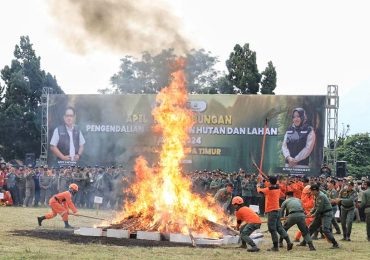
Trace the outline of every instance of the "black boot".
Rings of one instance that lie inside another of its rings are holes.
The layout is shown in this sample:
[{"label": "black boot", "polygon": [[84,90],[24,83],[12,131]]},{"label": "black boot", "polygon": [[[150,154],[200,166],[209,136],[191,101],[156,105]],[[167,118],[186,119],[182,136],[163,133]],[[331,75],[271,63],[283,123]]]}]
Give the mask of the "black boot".
[{"label": "black boot", "polygon": [[68,221],[64,221],[65,225],[65,228],[72,229],[75,227],[69,225]]},{"label": "black boot", "polygon": [[251,248],[246,250],[249,252],[257,252],[261,250],[256,246],[254,246]]},{"label": "black boot", "polygon": [[46,220],[45,216],[40,216],[42,217],[37,217],[39,226],[42,226],[42,222],[45,218]]},{"label": "black boot", "polygon": [[246,249],[247,247],[247,245],[245,241],[242,241],[242,243],[240,247],[241,248],[242,248]]},{"label": "black boot", "polygon": [[312,251],[316,251],[315,247],[314,247],[312,242],[308,242],[309,250]]},{"label": "black boot", "polygon": [[302,241],[302,242],[297,245],[298,246],[306,246],[307,244],[305,240]]},{"label": "black boot", "polygon": [[274,241],[273,246],[271,249],[267,249],[267,251],[271,251],[278,252],[279,251],[278,244],[279,243],[275,243]]},{"label": "black boot", "polygon": [[330,249],[338,249],[339,248],[339,244],[336,242],[335,241]]},{"label": "black boot", "polygon": [[288,251],[292,250],[293,246],[293,243],[291,243],[289,236],[285,238],[285,239],[287,243],[287,251]]},{"label": "black boot", "polygon": [[260,250],[253,241],[250,243],[248,244],[252,247],[251,248],[246,250],[249,252],[256,252],[260,251]]}]

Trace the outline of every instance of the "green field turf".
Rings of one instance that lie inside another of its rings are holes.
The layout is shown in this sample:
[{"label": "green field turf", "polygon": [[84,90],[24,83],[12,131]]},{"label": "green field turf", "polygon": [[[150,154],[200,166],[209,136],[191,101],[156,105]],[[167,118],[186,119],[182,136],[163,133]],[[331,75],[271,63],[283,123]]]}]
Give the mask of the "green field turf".
[{"label": "green field turf", "polygon": [[[366,239],[364,223],[354,223],[352,239],[352,242],[342,242],[340,234],[336,236],[341,248],[337,250],[332,250],[328,249],[331,245],[324,240],[314,241],[317,251],[311,252],[306,248],[294,247],[292,251],[288,252],[284,248],[277,252],[268,252],[265,250],[271,247],[271,241],[268,233],[265,234],[265,239],[261,247],[261,251],[257,253],[250,253],[235,246],[226,246],[218,248],[167,247],[158,246],[152,247],[116,245],[103,243],[99,243],[99,239],[93,243],[77,243],[64,239],[59,240],[53,239],[34,237],[27,235],[21,235],[25,232],[29,232],[40,231],[57,233],[56,230],[64,231],[64,225],[59,216],[50,221],[44,221],[42,229],[38,228],[36,217],[48,211],[48,208],[32,208],[0,207],[0,259],[178,259],[202,259],[206,260],[217,259],[298,259],[370,259],[370,244]],[[74,217],[70,217],[70,224],[76,226],[91,226],[95,224],[99,224],[99,221]],[[92,210],[80,210],[80,214],[96,216],[96,212]],[[111,211],[100,211],[99,217],[108,217],[113,215]],[[296,229],[292,229],[289,233],[292,237]],[[266,224],[262,224],[262,230],[267,230]]]}]

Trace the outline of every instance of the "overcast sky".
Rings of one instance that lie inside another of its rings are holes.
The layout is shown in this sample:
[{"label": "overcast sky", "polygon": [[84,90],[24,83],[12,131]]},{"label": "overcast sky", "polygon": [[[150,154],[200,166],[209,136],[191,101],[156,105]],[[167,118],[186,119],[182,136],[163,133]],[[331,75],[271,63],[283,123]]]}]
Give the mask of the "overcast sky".
[{"label": "overcast sky", "polygon": [[[235,44],[249,43],[252,50],[257,51],[257,61],[260,72],[266,67],[268,61],[273,61],[278,75],[276,94],[289,95],[301,94],[314,95],[326,95],[326,85],[331,84],[339,85],[340,102],[339,123],[340,129],[342,123],[351,125],[351,133],[370,132],[370,118],[367,104],[370,97],[370,17],[369,13],[370,1],[330,1],[326,0],[316,1],[288,1],[207,0],[168,0],[168,11],[178,17],[182,25],[181,29],[191,41],[194,47],[207,49],[220,58],[219,69],[225,70],[225,61]],[[110,77],[118,71],[119,59],[128,53],[113,52],[106,48],[95,48],[84,55],[78,54],[67,48],[56,32],[57,23],[51,14],[46,0],[0,0],[0,68],[10,64],[15,44],[19,43],[19,36],[29,35],[37,54],[41,57],[42,68],[56,76],[59,84],[67,94],[97,93],[97,89],[108,87]]]}]

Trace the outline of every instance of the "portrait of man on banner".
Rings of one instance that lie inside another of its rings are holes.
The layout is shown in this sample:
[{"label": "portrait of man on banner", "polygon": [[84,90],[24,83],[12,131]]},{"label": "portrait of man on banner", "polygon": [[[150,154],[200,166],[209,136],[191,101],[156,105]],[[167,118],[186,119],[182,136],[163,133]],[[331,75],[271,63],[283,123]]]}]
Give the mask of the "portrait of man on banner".
[{"label": "portrait of man on banner", "polygon": [[85,140],[80,129],[75,125],[76,119],[76,112],[73,107],[69,106],[64,110],[63,121],[65,122],[54,129],[53,134],[50,141],[50,149],[53,154],[61,161],[65,161],[76,162],[80,160],[82,156],[84,149]]}]

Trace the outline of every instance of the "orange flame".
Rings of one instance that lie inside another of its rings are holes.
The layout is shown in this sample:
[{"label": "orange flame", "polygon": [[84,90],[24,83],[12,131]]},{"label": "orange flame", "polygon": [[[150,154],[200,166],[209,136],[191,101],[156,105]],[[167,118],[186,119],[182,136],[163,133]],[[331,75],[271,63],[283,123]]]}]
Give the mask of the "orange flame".
[{"label": "orange flame", "polygon": [[156,98],[157,106],[152,112],[155,122],[154,130],[161,133],[163,137],[159,163],[156,167],[150,168],[144,157],[137,158],[135,166],[136,180],[130,187],[128,191],[135,199],[126,202],[124,211],[117,216],[113,223],[123,223],[132,219],[141,219],[132,228],[136,230],[146,230],[166,232],[180,232],[186,234],[190,229],[196,233],[205,234],[210,237],[218,237],[222,234],[213,231],[206,220],[220,222],[226,217],[220,207],[216,205],[211,196],[203,197],[192,193],[191,188],[192,184],[190,179],[181,174],[181,162],[190,149],[186,147],[189,136],[189,130],[194,124],[192,112],[186,106],[188,98],[185,84],[184,65],[184,60],[178,60],[176,64],[179,69],[171,74],[172,78],[170,85],[162,89]]}]

